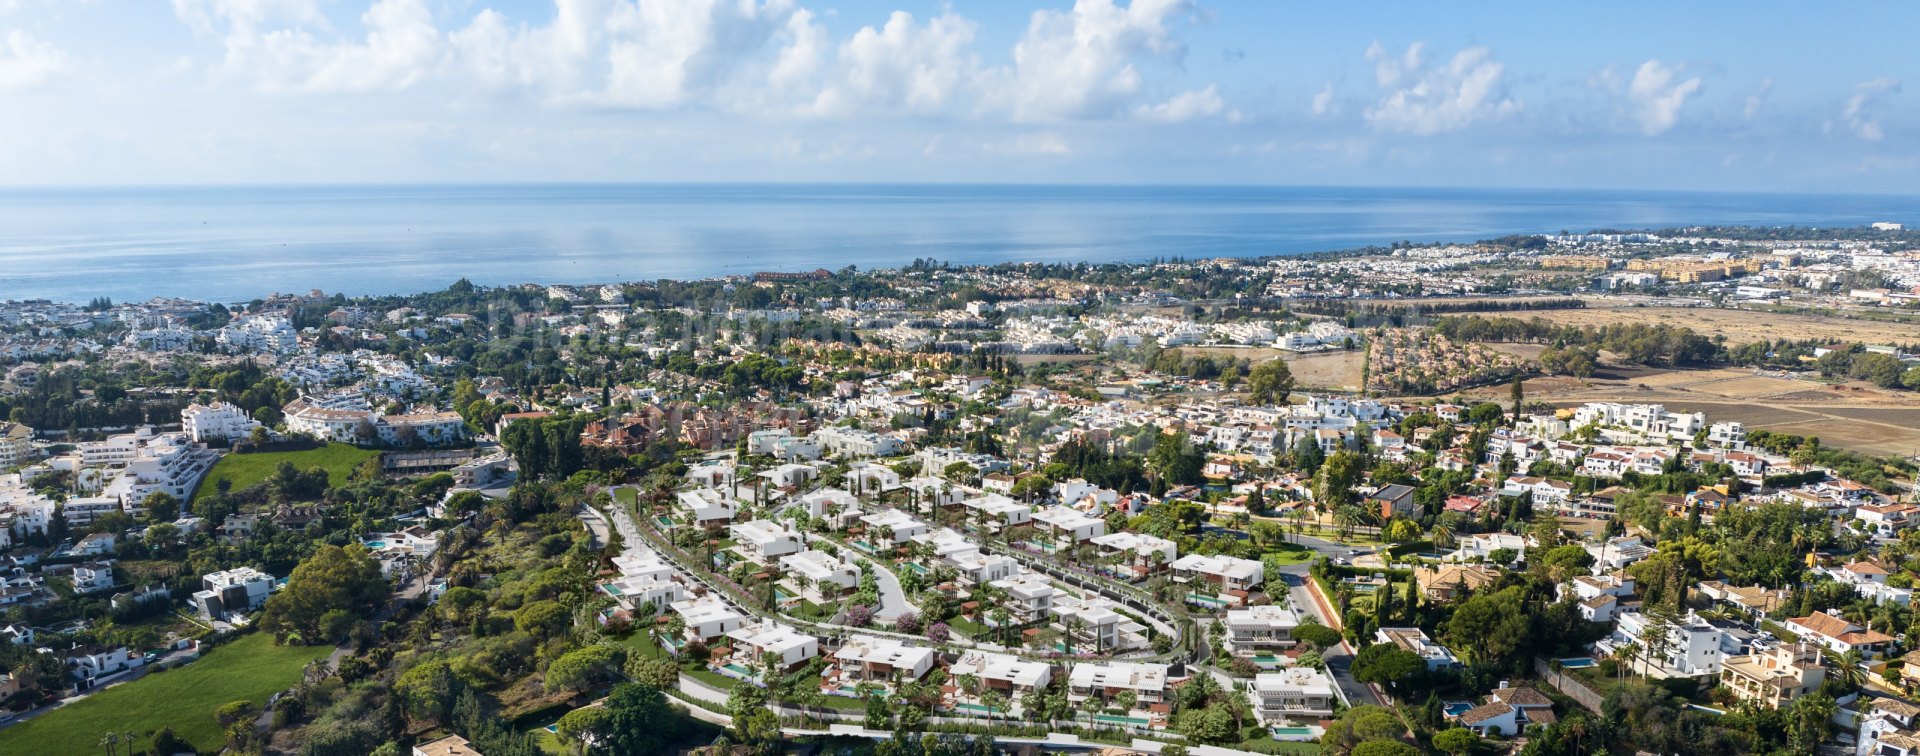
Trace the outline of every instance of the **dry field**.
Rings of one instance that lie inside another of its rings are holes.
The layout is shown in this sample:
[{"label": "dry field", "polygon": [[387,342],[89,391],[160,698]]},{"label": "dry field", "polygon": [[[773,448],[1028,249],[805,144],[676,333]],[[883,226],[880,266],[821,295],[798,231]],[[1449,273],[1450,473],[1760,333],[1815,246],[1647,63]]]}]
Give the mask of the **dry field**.
[{"label": "dry field", "polygon": [[1736,344],[1768,339],[1782,339],[1879,343],[1896,342],[1905,343],[1920,342],[1920,324],[1891,323],[1828,317],[1709,308],[1651,307],[1634,307],[1606,300],[1590,299],[1588,308],[1506,313],[1524,319],[1537,317],[1554,323],[1589,326],[1623,323],[1666,324],[1686,327],[1709,337],[1722,336],[1730,343]]},{"label": "dry field", "polygon": [[[1706,370],[1637,370],[1629,372],[1609,368],[1594,378],[1545,377],[1526,381],[1527,399],[1565,407],[1592,401],[1612,401],[1662,404],[1675,411],[1701,411],[1712,420],[1736,420],[1753,428],[1820,437],[1824,443],[1872,454],[1907,456],[1920,454],[1920,394],[1888,391],[1859,382],[1835,385],[1762,374],[1741,367]],[[1469,396],[1505,403],[1508,389],[1498,386],[1469,392]]]}]

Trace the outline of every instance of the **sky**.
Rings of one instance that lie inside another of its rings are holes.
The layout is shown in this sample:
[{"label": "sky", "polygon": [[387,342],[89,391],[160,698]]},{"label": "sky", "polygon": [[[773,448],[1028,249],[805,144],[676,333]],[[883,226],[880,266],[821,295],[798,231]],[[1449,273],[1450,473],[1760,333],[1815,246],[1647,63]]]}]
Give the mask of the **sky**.
[{"label": "sky", "polygon": [[1920,3],[1649,2],[1309,3],[1274,0],[997,0],[0,0],[0,186],[488,182],[819,182],[1224,184],[1515,187],[1911,194],[1920,186],[1920,110],[1910,86],[1920,86]]}]

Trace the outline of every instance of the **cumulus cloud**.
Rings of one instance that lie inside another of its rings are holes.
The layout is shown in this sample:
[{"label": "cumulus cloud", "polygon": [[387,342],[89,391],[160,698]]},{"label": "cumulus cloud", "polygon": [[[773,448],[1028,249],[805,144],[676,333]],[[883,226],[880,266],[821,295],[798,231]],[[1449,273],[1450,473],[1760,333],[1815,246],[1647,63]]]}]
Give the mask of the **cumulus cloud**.
[{"label": "cumulus cloud", "polygon": [[1859,138],[1868,141],[1879,141],[1885,136],[1880,121],[1880,110],[1887,98],[1901,91],[1901,81],[1891,77],[1882,77],[1855,85],[1843,108],[1841,117],[1847,129]]},{"label": "cumulus cloud", "polygon": [[1757,90],[1747,97],[1743,109],[1743,117],[1749,120],[1753,119],[1759,112],[1770,93],[1774,83],[1770,77],[1761,80]]},{"label": "cumulus cloud", "polygon": [[921,25],[910,14],[896,10],[882,27],[864,26],[841,45],[838,51],[839,75],[818,92],[813,109],[818,113],[835,114],[869,108],[900,109],[920,114],[943,111],[977,80],[979,67],[971,48],[977,25],[949,10]]},{"label": "cumulus cloud", "polygon": [[67,56],[60,48],[15,28],[0,39],[0,91],[23,89],[39,86],[51,80],[68,65]]},{"label": "cumulus cloud", "polygon": [[1337,107],[1335,99],[1335,90],[1332,82],[1327,82],[1323,87],[1312,99],[1309,111],[1316,116],[1337,115]]},{"label": "cumulus cloud", "polygon": [[1213,84],[1203,89],[1180,93],[1166,101],[1155,105],[1142,105],[1136,109],[1136,115],[1145,120],[1166,123],[1177,123],[1218,115],[1225,110],[1225,103]]},{"label": "cumulus cloud", "polygon": [[424,0],[378,0],[359,17],[367,32],[364,40],[324,40],[315,31],[327,32],[325,19],[311,0],[277,3],[260,0],[174,0],[174,11],[197,32],[222,35],[225,52],[222,73],[250,80],[263,92],[361,92],[407,88],[432,72],[442,55],[441,35]]},{"label": "cumulus cloud", "polygon": [[1428,65],[1423,43],[1413,43],[1403,55],[1392,55],[1377,42],[1368,48],[1366,59],[1375,66],[1376,82],[1387,93],[1365,113],[1367,121],[1377,130],[1427,135],[1461,130],[1480,122],[1502,119],[1518,111],[1521,103],[1507,95],[1502,64],[1494,60],[1488,47],[1472,47],[1461,51],[1443,65]]},{"label": "cumulus cloud", "polygon": [[1223,113],[1227,107],[1215,87],[1190,90],[1163,102],[1145,102],[1149,62],[1177,66],[1186,53],[1174,23],[1194,11],[1189,0],[1078,0],[1069,9],[1035,11],[1005,65],[983,66],[975,49],[978,25],[950,8],[923,20],[901,10],[838,41],[798,0],[556,0],[552,20],[529,24],[488,8],[467,19],[435,19],[429,0],[376,0],[360,19],[365,35],[331,30],[317,0],[172,0],[176,15],[201,34],[221,38],[226,56],[217,71],[268,92],[357,92],[405,89],[432,78],[459,94],[525,95],[549,104],[648,110],[694,107],[752,115],[846,116],[893,112],[1040,121],[1125,117],[1180,121]]},{"label": "cumulus cloud", "polygon": [[1683,66],[1664,66],[1657,60],[1648,60],[1637,69],[1627,89],[1627,95],[1634,117],[1645,135],[1656,135],[1668,131],[1676,124],[1686,100],[1701,89],[1701,79],[1697,76],[1676,82]]},{"label": "cumulus cloud", "polygon": [[1187,50],[1168,26],[1176,16],[1191,9],[1189,0],[1135,0],[1124,7],[1111,0],[1077,0],[1071,11],[1039,10],[1033,14],[1026,32],[1013,51],[1014,61],[1004,91],[1012,98],[1007,109],[1019,120],[1047,120],[1112,116],[1141,91],[1143,77],[1134,64],[1137,59],[1156,59],[1178,62]]}]

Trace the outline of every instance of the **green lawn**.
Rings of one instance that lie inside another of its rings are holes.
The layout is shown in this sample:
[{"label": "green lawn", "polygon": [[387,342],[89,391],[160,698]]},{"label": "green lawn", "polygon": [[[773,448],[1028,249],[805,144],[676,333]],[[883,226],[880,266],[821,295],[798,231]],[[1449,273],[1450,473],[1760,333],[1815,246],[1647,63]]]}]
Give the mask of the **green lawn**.
[{"label": "green lawn", "polygon": [[[294,685],[308,661],[328,655],[332,647],[282,647],[273,645],[272,636],[256,633],[209,651],[203,658],[178,669],[157,673],[108,689],[30,721],[0,731],[0,753],[52,755],[100,753],[100,734],[110,731],[142,734],[168,726],[205,753],[219,750],[223,737],[213,715],[214,708],[242,698],[261,706],[272,693]],[[150,741],[142,737],[136,746],[144,750]]]},{"label": "green lawn", "polygon": [[638,499],[636,489],[629,487],[622,487],[613,489],[613,496],[615,500],[630,507],[636,506]]},{"label": "green lawn", "polygon": [[296,452],[270,452],[250,454],[225,454],[208,473],[194,495],[195,502],[218,492],[217,481],[224,479],[231,482],[231,490],[240,491],[263,481],[272,474],[281,462],[290,462],[302,470],[318,465],[328,470],[330,486],[337,487],[345,484],[353,471],[366,460],[377,455],[377,451],[361,449],[347,444],[334,443],[322,448]]}]

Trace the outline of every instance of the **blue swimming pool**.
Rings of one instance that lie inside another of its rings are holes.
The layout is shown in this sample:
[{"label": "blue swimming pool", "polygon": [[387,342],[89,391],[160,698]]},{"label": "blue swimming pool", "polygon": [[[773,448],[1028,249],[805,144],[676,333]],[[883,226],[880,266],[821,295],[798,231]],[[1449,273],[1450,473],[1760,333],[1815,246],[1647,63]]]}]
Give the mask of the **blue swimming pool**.
[{"label": "blue swimming pool", "polygon": [[1444,705],[1443,710],[1446,715],[1450,717],[1457,717],[1474,708],[1474,705],[1470,702],[1461,701],[1459,702],[1449,702]]},{"label": "blue swimming pool", "polygon": [[1597,666],[1598,662],[1593,658],[1589,657],[1579,657],[1577,658],[1565,658],[1557,660],[1562,667],[1568,669],[1575,669],[1588,668]]}]

